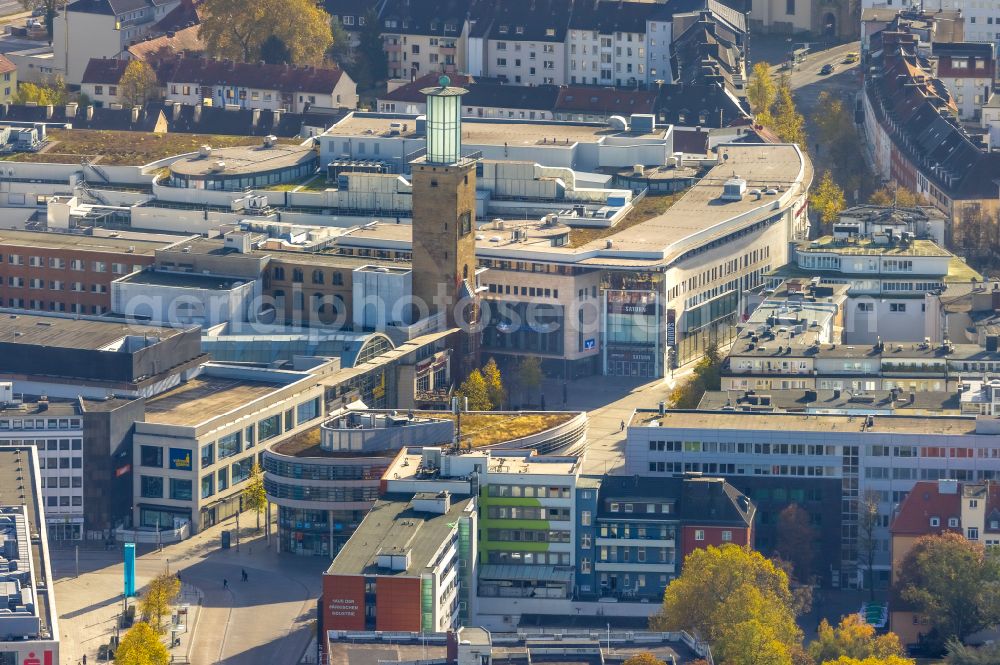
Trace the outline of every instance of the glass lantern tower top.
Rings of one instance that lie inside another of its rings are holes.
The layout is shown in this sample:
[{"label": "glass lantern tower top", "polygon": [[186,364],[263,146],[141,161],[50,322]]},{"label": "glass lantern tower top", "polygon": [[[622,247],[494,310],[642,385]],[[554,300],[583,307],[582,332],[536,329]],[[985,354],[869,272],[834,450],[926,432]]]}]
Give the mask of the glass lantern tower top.
[{"label": "glass lantern tower top", "polygon": [[461,97],[468,91],[462,88],[450,86],[450,78],[442,75],[439,80],[440,86],[424,89],[420,92],[426,95],[426,162],[430,164],[449,165],[458,163],[461,157]]}]

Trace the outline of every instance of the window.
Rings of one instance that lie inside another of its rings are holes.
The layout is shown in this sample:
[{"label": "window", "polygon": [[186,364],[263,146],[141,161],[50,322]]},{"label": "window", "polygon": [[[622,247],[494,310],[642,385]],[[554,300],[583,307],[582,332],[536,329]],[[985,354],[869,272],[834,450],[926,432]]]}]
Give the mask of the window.
[{"label": "window", "polygon": [[906,303],[890,303],[890,312],[905,313],[906,311]]},{"label": "window", "polygon": [[163,452],[161,446],[156,446],[142,445],[140,449],[140,465],[148,467],[163,467]]},{"label": "window", "polygon": [[940,525],[940,518],[938,517],[931,517],[929,521],[930,526],[933,527],[939,527]]},{"label": "window", "polygon": [[976,541],[979,539],[979,531],[978,527],[968,527],[966,535],[969,540]]},{"label": "window", "polygon": [[319,415],[319,398],[317,398],[301,404],[297,406],[297,422],[301,424],[315,418]]},{"label": "window", "polygon": [[231,480],[234,485],[245,480],[249,477],[253,465],[254,459],[252,456],[243,459],[237,462],[232,465],[232,476]]},{"label": "window", "polygon": [[229,467],[223,467],[216,472],[217,479],[218,491],[221,492],[227,489],[229,485]]},{"label": "window", "polygon": [[704,541],[705,539],[705,531],[700,529],[696,530],[695,531],[695,540],[698,541]]},{"label": "window", "polygon": [[592,521],[591,511],[581,511],[581,525],[586,526],[590,526]]},{"label": "window", "polygon": [[956,528],[959,526],[959,522],[958,518],[954,517],[952,517],[948,519],[948,526],[951,528]]},{"label": "window", "polygon": [[215,456],[214,452],[215,448],[215,443],[210,443],[201,447],[201,466],[204,467],[214,464]]},{"label": "window", "polygon": [[210,473],[202,477],[201,482],[201,498],[204,499],[214,495],[214,475]]},{"label": "window", "polygon": [[220,438],[218,442],[218,457],[220,460],[237,454],[242,451],[242,439],[241,432],[238,431]]},{"label": "window", "polygon": [[274,415],[258,422],[258,440],[262,442],[281,434],[281,424],[280,415]]},{"label": "window", "polygon": [[732,542],[732,531],[728,530],[723,530],[721,534],[721,540],[724,542]]},{"label": "window", "polygon": [[786,15],[795,15],[795,0],[786,0]]},{"label": "window", "polygon": [[174,500],[189,501],[192,499],[192,480],[188,479],[184,479],[170,478],[170,498]]},{"label": "window", "polygon": [[163,498],[163,478],[156,476],[144,476],[140,476],[141,496],[145,498]]},{"label": "window", "polygon": [[312,284],[324,284],[324,276],[322,270],[317,269],[313,271],[312,276]]}]

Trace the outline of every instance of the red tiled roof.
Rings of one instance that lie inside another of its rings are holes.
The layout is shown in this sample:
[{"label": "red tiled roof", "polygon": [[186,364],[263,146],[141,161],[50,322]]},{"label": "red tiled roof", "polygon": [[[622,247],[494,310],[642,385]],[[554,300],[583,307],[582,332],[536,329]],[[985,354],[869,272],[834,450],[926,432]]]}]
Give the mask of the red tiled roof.
[{"label": "red tiled roof", "polygon": [[16,70],[16,66],[7,58],[4,55],[0,54],[0,73],[6,73],[11,72]]},{"label": "red tiled roof", "polygon": [[[917,482],[901,504],[898,512],[890,527],[891,535],[907,535],[911,536],[934,535],[950,531],[961,533],[961,528],[947,527],[949,518],[961,519],[961,487],[955,493],[943,494],[939,491],[939,483],[931,481]],[[939,526],[933,528],[930,524],[930,517],[939,517]]]},{"label": "red tiled roof", "polygon": [[157,66],[160,79],[169,83],[192,83],[205,86],[221,85],[293,92],[314,92],[329,94],[345,73],[339,68],[305,67],[259,63],[248,63],[187,57],[178,57],[161,61]]},{"label": "red tiled roof", "polygon": [[112,58],[92,58],[88,63],[82,79],[82,83],[89,84],[106,84],[115,85],[119,83],[130,61]]},{"label": "red tiled roof", "polygon": [[173,56],[185,52],[201,52],[205,50],[205,46],[198,36],[199,26],[195,25],[174,32],[170,32],[161,36],[131,45],[128,49],[129,54],[135,59],[147,61],[155,58],[160,59]]}]

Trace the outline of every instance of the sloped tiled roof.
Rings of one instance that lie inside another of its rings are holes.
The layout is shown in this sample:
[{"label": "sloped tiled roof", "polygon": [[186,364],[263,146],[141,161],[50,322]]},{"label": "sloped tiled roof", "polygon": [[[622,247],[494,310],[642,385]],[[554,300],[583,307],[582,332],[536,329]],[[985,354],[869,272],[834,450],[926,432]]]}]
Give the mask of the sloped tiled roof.
[{"label": "sloped tiled roof", "polygon": [[129,61],[112,58],[92,58],[88,63],[82,78],[82,83],[87,84],[106,84],[115,85],[119,83],[128,65]]},{"label": "sloped tiled roof", "polygon": [[287,65],[274,65],[262,63],[244,63],[188,57],[178,57],[161,61],[157,67],[160,79],[172,83],[189,83],[205,86],[224,85],[290,92],[313,92],[329,94],[345,74],[340,68],[298,67]]},{"label": "sloped tiled roof", "polygon": [[557,112],[607,113],[627,116],[634,113],[646,114],[653,113],[657,90],[639,90],[578,86],[565,86],[560,89],[555,108]]}]

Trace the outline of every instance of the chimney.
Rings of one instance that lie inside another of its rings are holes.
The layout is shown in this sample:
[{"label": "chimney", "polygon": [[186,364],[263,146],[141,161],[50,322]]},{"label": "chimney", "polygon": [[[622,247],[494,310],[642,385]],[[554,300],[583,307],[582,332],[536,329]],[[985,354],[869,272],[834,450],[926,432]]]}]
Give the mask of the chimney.
[{"label": "chimney", "polygon": [[138,123],[141,109],[143,107],[137,106],[133,106],[131,110],[131,123],[134,125]]},{"label": "chimney", "polygon": [[86,111],[86,119],[88,122],[92,121],[94,112],[94,106],[92,105],[88,105]]},{"label": "chimney", "polygon": [[259,124],[260,120],[261,111],[258,107],[252,110],[252,127],[257,128]]},{"label": "chimney", "polygon": [[194,114],[193,119],[195,124],[200,123],[202,112],[202,104],[200,103],[194,106]]},{"label": "chimney", "polygon": [[45,113],[46,115],[46,119],[51,119],[53,115],[54,111],[54,107],[51,103],[45,107],[46,109]]},{"label": "chimney", "polygon": [[78,105],[76,102],[66,103],[65,114],[68,119],[75,118],[78,109]]}]

